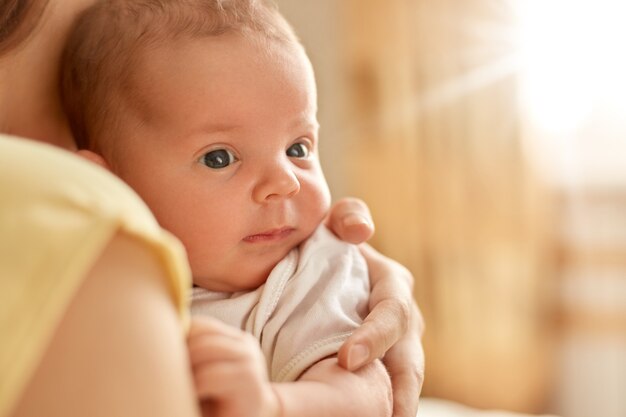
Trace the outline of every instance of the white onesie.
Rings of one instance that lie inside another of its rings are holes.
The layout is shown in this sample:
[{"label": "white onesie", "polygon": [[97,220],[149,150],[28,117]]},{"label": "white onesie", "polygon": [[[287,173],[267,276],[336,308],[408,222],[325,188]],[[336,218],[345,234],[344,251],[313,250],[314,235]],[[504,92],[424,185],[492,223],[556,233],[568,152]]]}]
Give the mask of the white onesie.
[{"label": "white onesie", "polygon": [[313,364],[336,353],[343,342],[362,322],[368,311],[369,281],[366,263],[356,246],[340,241],[322,224],[313,235],[298,248],[294,249],[275,266],[264,285],[252,291],[231,293],[210,291],[197,287],[192,290],[191,315],[205,315],[214,317],[250,333],[258,339],[267,362],[270,379],[275,382],[294,381]]}]

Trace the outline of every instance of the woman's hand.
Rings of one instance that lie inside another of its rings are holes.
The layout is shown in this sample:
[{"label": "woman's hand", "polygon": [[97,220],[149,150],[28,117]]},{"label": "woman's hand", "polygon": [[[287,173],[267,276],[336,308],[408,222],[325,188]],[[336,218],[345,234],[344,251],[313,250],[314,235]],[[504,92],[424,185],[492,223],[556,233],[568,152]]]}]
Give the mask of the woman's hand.
[{"label": "woman's hand", "polygon": [[370,311],[362,326],[351,335],[339,351],[339,363],[350,370],[356,369],[378,357],[383,357],[383,362],[391,376],[394,400],[394,417],[415,417],[424,375],[424,354],[421,342],[424,325],[422,316],[413,298],[413,276],[405,267],[379,253],[368,245],[363,244],[360,249],[368,263],[371,284]]},{"label": "woman's hand", "polygon": [[[384,356],[383,361],[391,376],[394,400],[394,417],[415,417],[424,375],[424,356],[421,340],[424,326],[421,314],[413,298],[413,276],[407,269],[398,263],[382,255],[367,245],[362,245],[361,250],[368,263],[371,284],[370,313],[362,325],[347,340],[341,348],[338,355],[339,364],[349,370],[355,370],[377,358]],[[361,243],[370,237],[374,229],[369,211],[364,203],[357,199],[343,199],[336,203],[331,210],[326,223],[331,230],[343,240],[353,243]]]},{"label": "woman's hand", "polygon": [[350,243],[359,244],[368,240],[374,234],[374,227],[370,213],[368,208],[363,201],[353,198],[343,198],[334,204],[331,208],[325,222],[327,227],[342,240]]}]

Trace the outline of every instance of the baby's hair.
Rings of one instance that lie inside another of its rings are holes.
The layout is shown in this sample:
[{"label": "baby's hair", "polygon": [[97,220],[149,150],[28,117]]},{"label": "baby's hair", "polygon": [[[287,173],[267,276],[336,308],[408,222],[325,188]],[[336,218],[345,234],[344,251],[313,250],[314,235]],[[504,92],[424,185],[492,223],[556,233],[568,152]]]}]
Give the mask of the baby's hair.
[{"label": "baby's hair", "polygon": [[130,77],[140,52],[173,39],[184,38],[192,39],[216,36],[233,32],[258,39],[297,44],[298,40],[290,26],[280,14],[275,5],[264,0],[101,0],[82,14],[78,19],[66,45],[61,70],[61,97],[78,149],[97,149],[96,137],[105,132],[114,134],[118,120],[117,114],[121,105],[116,100],[123,94],[131,94]]}]

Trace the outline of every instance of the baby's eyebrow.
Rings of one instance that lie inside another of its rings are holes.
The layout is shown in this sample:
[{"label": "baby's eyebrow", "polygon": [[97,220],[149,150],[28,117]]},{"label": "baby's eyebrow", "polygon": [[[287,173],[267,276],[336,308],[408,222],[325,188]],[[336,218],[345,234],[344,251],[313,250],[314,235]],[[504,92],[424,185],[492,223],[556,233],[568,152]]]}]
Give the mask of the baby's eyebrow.
[{"label": "baby's eyebrow", "polygon": [[313,118],[303,117],[296,120],[292,123],[292,127],[295,128],[310,130],[315,130],[315,131],[319,130],[320,126],[320,125],[316,118]]},{"label": "baby's eyebrow", "polygon": [[235,124],[223,123],[212,123],[202,127],[200,130],[203,133],[220,133],[233,131],[244,128],[243,126]]}]

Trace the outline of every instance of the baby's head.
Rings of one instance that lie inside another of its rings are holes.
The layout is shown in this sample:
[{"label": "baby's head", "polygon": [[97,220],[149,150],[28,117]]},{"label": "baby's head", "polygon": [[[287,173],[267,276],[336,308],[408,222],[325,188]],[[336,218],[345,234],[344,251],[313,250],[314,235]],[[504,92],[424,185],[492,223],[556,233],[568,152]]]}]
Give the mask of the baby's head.
[{"label": "baby's head", "polygon": [[188,252],[195,283],[208,289],[230,291],[249,289],[262,284],[275,264],[313,232],[327,211],[330,195],[318,159],[318,131],[315,81],[311,65],[293,32],[275,8],[260,0],[118,0],[101,2],[83,16],[70,39],[65,56],[62,85],[64,103],[82,154],[107,167],[134,188],[150,207],[160,224],[181,239]]}]

